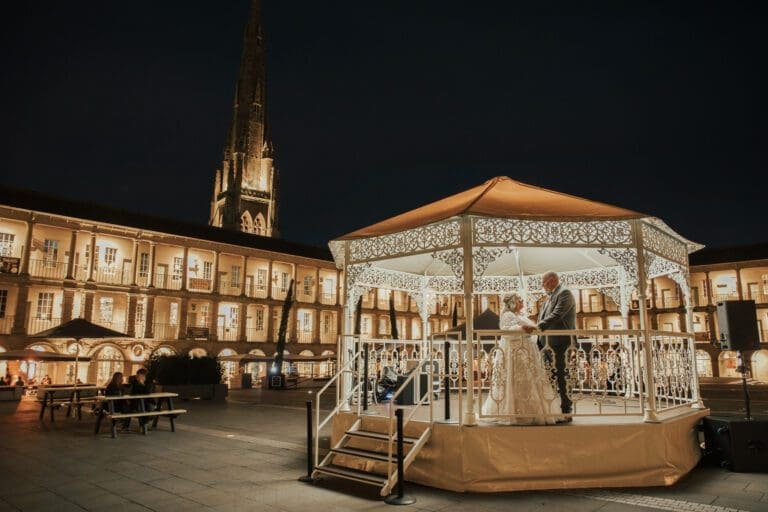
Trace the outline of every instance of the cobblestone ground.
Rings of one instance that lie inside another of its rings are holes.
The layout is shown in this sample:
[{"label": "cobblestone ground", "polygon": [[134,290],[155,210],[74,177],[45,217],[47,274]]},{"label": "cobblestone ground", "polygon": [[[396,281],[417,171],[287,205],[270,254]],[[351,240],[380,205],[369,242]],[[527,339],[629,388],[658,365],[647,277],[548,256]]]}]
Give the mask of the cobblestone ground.
[{"label": "cobblestone ground", "polygon": [[86,417],[80,422],[60,416],[55,425],[38,421],[35,402],[0,403],[0,512],[7,510],[42,511],[190,511],[194,510],[297,511],[396,510],[485,511],[515,510],[612,511],[691,510],[717,512],[727,510],[768,511],[768,475],[731,473],[714,467],[701,467],[672,488],[507,493],[490,495],[450,493],[409,484],[408,493],[417,499],[414,505],[396,508],[382,503],[374,489],[329,482],[310,486],[296,481],[305,470],[304,432],[305,420],[303,405],[307,393],[291,392],[276,395],[254,391],[235,392],[226,404],[197,401],[179,403],[190,411],[178,421],[177,433],[171,433],[164,422],[146,437],[136,433],[121,434],[115,441],[107,434],[93,436],[93,417]]}]

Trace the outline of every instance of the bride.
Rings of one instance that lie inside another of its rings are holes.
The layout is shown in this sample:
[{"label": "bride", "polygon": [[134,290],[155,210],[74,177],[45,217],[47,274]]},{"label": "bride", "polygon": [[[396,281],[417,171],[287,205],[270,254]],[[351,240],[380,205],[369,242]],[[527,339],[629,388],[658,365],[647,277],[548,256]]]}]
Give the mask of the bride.
[{"label": "bride", "polygon": [[555,392],[546,373],[542,357],[538,349],[536,336],[524,334],[523,326],[536,326],[522,312],[524,308],[523,299],[516,293],[504,296],[503,302],[504,306],[500,319],[500,330],[518,331],[521,335],[502,336],[497,350],[493,351],[493,375],[490,392],[482,407],[482,414],[492,416],[514,416],[510,418],[499,418],[501,422],[509,424],[534,425],[553,424],[563,419],[560,404],[560,399]]}]

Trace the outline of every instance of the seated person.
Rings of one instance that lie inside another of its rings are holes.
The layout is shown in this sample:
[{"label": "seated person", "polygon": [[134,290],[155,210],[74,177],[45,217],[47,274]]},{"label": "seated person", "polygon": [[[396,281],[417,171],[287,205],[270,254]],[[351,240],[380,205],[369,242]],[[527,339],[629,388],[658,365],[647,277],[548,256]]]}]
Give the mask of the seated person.
[{"label": "seated person", "polygon": [[44,386],[53,384],[52,383],[52,381],[49,375],[45,375],[41,381],[41,385],[45,385]]},{"label": "seated person", "polygon": [[[122,372],[115,372],[104,390],[104,396],[121,396],[124,394],[123,381],[123,376]],[[126,400],[118,400],[112,402],[114,408],[114,412],[121,413],[130,412],[128,404]],[[130,419],[123,420],[122,424],[123,428],[127,428],[130,423]],[[108,410],[108,405],[104,407]]]},{"label": "seated person", "polygon": [[[153,393],[153,386],[147,379],[148,371],[144,368],[142,368],[137,371],[131,382],[130,395],[145,395]],[[154,410],[155,403],[153,399],[143,399],[145,410],[150,411]],[[134,407],[135,410],[140,410],[138,402]]]},{"label": "seated person", "polygon": [[18,378],[17,379],[14,385],[17,386],[24,386],[24,383],[20,375],[16,377]]}]

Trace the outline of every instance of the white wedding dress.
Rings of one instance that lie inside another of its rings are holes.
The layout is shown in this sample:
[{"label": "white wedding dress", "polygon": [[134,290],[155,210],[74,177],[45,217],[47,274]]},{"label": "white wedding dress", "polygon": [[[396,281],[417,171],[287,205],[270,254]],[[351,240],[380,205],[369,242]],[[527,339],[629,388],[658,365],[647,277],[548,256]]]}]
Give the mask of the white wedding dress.
[{"label": "white wedding dress", "polygon": [[503,336],[499,342],[498,348],[491,354],[492,374],[490,392],[482,407],[482,414],[492,416],[505,416],[514,415],[514,417],[498,418],[497,421],[507,424],[528,425],[539,425],[554,424],[563,417],[561,410],[560,399],[546,373],[542,356],[538,348],[536,336],[525,334],[522,326],[534,326],[533,322],[506,309],[500,317],[500,330],[520,331],[521,335]]}]

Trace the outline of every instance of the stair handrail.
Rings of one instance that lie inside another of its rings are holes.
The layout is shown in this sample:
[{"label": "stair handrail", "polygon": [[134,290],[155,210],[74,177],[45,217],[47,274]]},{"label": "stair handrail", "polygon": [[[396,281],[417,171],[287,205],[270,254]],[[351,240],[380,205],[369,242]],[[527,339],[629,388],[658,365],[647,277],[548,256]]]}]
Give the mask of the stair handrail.
[{"label": "stair handrail", "polygon": [[353,369],[349,367],[358,361],[364,351],[360,350],[354,354],[320,390],[315,395],[316,402],[315,413],[314,440],[314,462],[317,467],[319,460],[319,435],[320,431],[351,397],[357,393],[361,383],[359,379],[357,384],[352,387],[346,396],[340,396],[339,385],[336,386],[337,394],[337,403],[333,410],[321,421],[320,408],[320,402],[322,394],[345,373],[355,373]]},{"label": "stair handrail", "polygon": [[[397,399],[407,387],[409,383],[413,381],[417,375],[421,375],[423,366],[427,361],[429,364],[429,375],[427,392],[422,395],[409,412],[408,415],[403,417],[403,436],[405,427],[412,418],[417,410],[428,400],[431,402],[433,394],[434,365],[433,362],[434,358],[432,340],[430,339],[428,345],[428,349],[423,357],[419,359],[418,365],[415,371],[411,371],[407,378],[401,383],[399,383],[397,391],[393,395],[390,400],[388,428],[388,433],[387,482],[387,492],[393,483],[393,441],[393,426],[395,423],[395,409],[394,405]],[[433,407],[429,406],[429,425],[431,426],[433,422]],[[404,478],[404,475],[399,475],[399,478]]]}]

